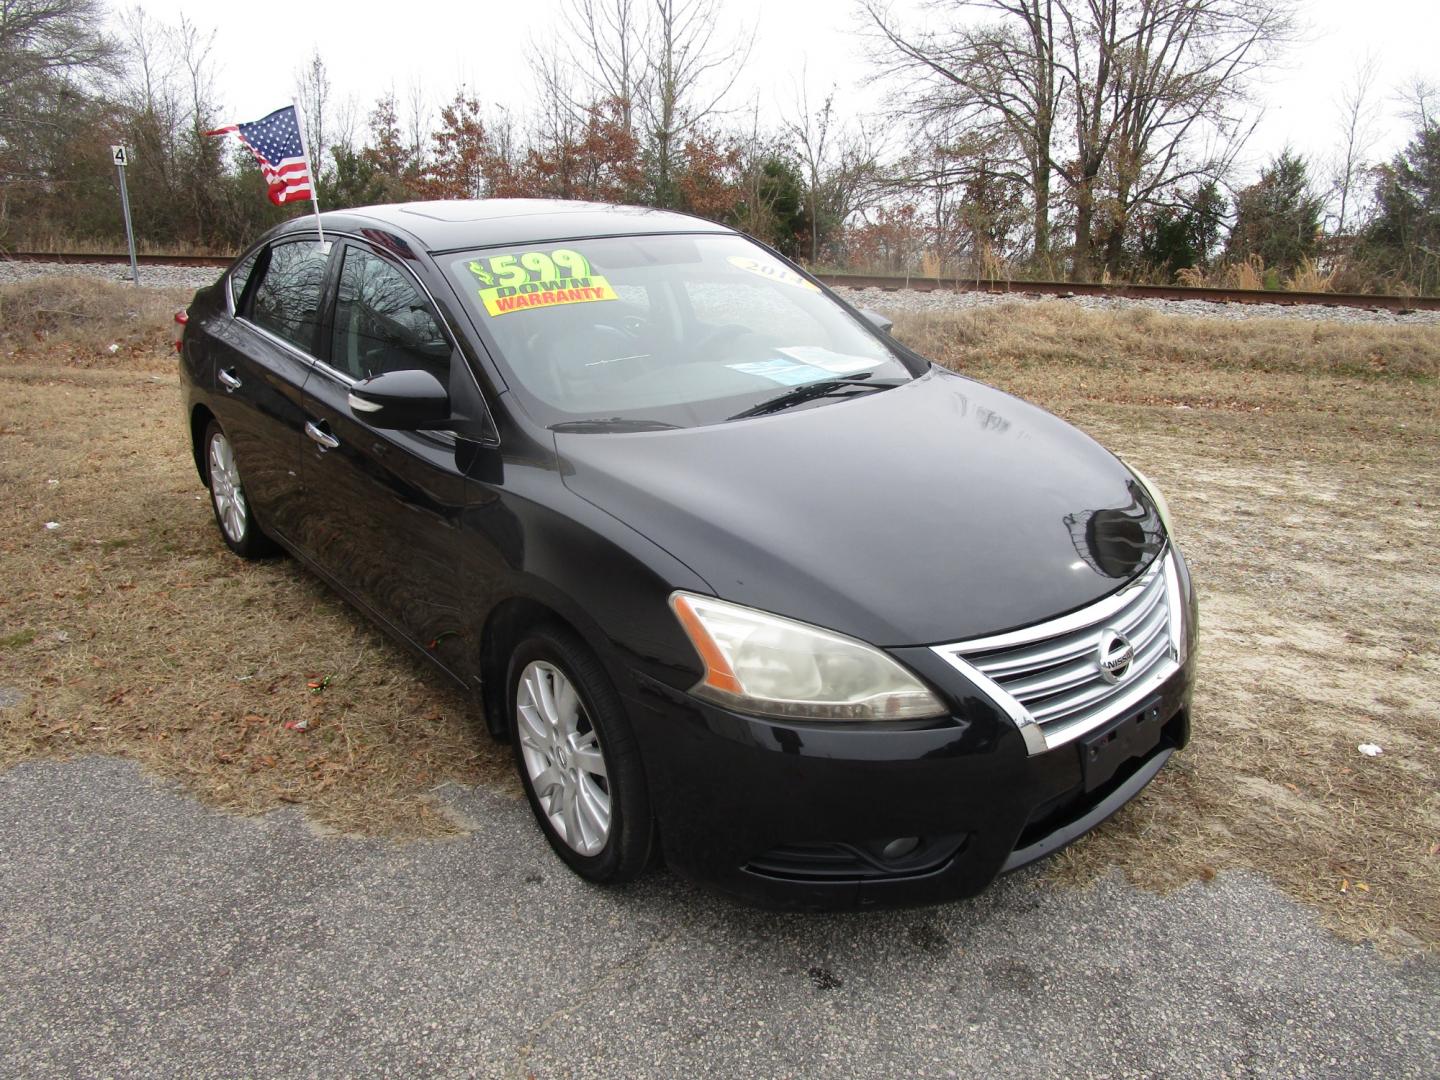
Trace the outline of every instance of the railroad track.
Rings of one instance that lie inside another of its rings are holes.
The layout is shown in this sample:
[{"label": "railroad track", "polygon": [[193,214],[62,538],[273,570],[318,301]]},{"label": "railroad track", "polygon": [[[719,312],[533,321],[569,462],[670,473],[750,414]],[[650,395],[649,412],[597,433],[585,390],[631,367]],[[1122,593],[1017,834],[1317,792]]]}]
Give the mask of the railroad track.
[{"label": "railroad track", "polygon": [[[1018,297],[1051,296],[1061,297],[1084,296],[1218,303],[1258,303],[1284,305],[1309,305],[1401,312],[1440,310],[1440,296],[1412,297],[1364,294],[1248,290],[1158,285],[982,280],[940,280],[915,276],[869,275],[820,273],[815,276],[829,285],[860,289],[973,292],[1012,294]],[[11,252],[0,257],[17,262],[32,261],[62,263],[128,263],[128,255],[107,253],[43,253]],[[139,255],[140,265],[199,266],[226,267],[234,256],[177,255]]]},{"label": "railroad track", "polygon": [[1095,296],[1128,299],[1291,305],[1311,305],[1393,311],[1401,314],[1419,310],[1440,310],[1440,297],[1406,297],[1385,295],[1229,289],[1162,285],[1077,283],[995,280],[941,281],[913,276],[908,277],[842,274],[816,274],[821,280],[833,286],[895,290],[978,292],[1026,297],[1043,296]]},{"label": "railroad track", "polygon": [[[122,253],[62,253],[6,252],[0,254],[0,259],[13,262],[44,262],[64,264],[95,263],[128,265],[129,255]],[[137,255],[137,264],[144,266],[201,266],[228,267],[234,260],[235,256],[184,255],[143,255]]]}]

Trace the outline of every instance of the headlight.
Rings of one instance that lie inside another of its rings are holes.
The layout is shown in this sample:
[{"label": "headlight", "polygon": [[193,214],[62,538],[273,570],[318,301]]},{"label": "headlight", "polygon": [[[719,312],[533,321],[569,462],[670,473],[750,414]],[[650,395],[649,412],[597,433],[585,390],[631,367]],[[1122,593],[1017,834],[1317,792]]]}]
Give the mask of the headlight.
[{"label": "headlight", "polygon": [[1167,536],[1173,537],[1173,524],[1167,501],[1157,486],[1144,474],[1138,468],[1125,461],[1127,467],[1150,496],[1160,517],[1161,523]]},{"label": "headlight", "polygon": [[741,712],[785,718],[838,721],[910,720],[943,715],[947,710],[931,691],[897,662],[872,646],[819,628],[705,596],[677,592],[671,595],[670,604],[705,666],[705,674],[691,692]]}]

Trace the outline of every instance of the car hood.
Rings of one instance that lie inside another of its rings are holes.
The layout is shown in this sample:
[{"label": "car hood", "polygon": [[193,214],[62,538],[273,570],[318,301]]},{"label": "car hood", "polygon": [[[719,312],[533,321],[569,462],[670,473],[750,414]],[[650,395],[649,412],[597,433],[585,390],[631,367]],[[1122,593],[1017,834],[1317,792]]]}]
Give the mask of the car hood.
[{"label": "car hood", "polygon": [[693,569],[724,599],[798,619],[886,646],[940,643],[1026,626],[1067,612],[1114,592],[1152,560],[1163,544],[1161,524],[1147,493],[1119,461],[1088,436],[1047,412],[984,385],[937,368],[911,383],[829,404],[706,427],[631,434],[555,434],[562,477],[570,489],[632,527]]}]

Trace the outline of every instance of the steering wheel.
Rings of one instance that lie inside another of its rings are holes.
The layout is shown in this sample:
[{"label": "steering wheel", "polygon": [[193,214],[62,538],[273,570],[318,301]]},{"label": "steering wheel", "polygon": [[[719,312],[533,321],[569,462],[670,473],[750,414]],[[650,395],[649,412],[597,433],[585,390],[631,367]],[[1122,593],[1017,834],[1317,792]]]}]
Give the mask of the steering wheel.
[{"label": "steering wheel", "polygon": [[570,329],[549,341],[547,350],[556,382],[567,396],[572,396],[617,380],[628,365],[624,362],[634,357],[634,338],[623,329],[604,323],[590,322]]},{"label": "steering wheel", "polygon": [[693,355],[701,355],[721,343],[751,332],[750,328],[741,324],[729,323],[713,327],[689,347]]}]

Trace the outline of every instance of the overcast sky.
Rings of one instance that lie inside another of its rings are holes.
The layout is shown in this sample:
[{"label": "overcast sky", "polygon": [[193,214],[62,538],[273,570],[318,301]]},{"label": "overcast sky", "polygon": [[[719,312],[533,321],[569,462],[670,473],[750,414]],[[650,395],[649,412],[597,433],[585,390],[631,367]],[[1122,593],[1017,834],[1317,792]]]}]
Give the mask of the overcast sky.
[{"label": "overcast sky", "polygon": [[[512,4],[426,0],[350,0],[342,5],[328,0],[274,7],[175,0],[143,0],[142,5],[154,17],[173,23],[183,11],[202,27],[217,28],[218,89],[227,122],[253,120],[290,101],[297,73],[317,45],[328,67],[335,99],[356,98],[361,125],[375,99],[393,87],[400,99],[418,79],[433,105],[450,98],[461,81],[473,87],[484,104],[507,106],[523,116],[528,79],[525,58],[530,41],[545,41],[558,33],[567,5],[561,2]],[[1249,172],[1288,143],[1309,157],[1328,154],[1333,150],[1339,90],[1368,54],[1379,59],[1381,119],[1376,157],[1387,157],[1409,137],[1392,94],[1402,83],[1418,74],[1440,84],[1440,0],[1303,0],[1300,10],[1308,31],[1260,90],[1266,109],[1244,158]],[[750,60],[726,103],[748,117],[758,104],[762,126],[776,123],[781,110],[792,111],[804,70],[815,103],[834,85],[847,113],[877,110],[881,89],[865,84],[865,48],[850,0],[722,0],[722,36],[755,38]],[[896,12],[920,12],[918,0],[893,0]]]}]

